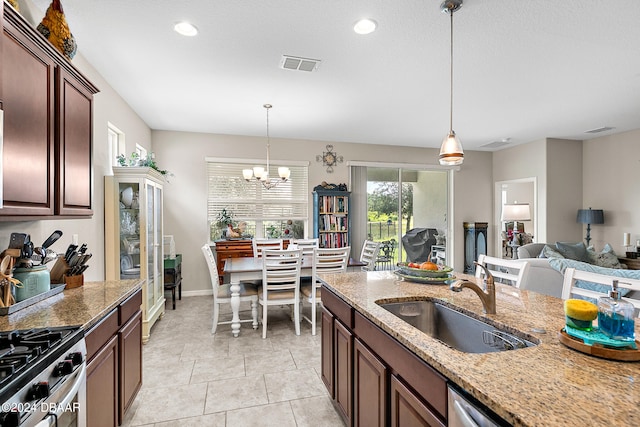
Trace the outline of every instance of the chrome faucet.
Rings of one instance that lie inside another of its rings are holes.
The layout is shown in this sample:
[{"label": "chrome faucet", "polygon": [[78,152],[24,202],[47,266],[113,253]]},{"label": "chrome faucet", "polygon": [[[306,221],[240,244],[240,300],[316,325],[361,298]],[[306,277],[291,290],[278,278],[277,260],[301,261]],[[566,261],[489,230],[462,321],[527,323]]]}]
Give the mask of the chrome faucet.
[{"label": "chrome faucet", "polygon": [[496,302],[494,278],[488,269],[483,265],[475,261],[474,264],[484,269],[486,285],[486,291],[480,288],[477,284],[467,280],[458,280],[450,285],[450,289],[455,292],[461,292],[463,288],[468,288],[474,291],[479,297],[483,305],[484,311],[487,314],[496,314]]}]

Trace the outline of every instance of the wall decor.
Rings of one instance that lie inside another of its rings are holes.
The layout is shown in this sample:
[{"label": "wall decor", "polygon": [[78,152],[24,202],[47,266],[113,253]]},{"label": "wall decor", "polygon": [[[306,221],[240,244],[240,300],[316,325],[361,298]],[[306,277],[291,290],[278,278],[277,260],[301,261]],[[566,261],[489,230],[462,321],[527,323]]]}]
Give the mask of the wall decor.
[{"label": "wall decor", "polygon": [[323,162],[323,165],[328,167],[326,168],[327,173],[333,173],[333,166],[344,161],[342,156],[338,155],[334,150],[333,145],[328,144],[326,147],[326,151],[321,155],[316,155],[316,162]]}]

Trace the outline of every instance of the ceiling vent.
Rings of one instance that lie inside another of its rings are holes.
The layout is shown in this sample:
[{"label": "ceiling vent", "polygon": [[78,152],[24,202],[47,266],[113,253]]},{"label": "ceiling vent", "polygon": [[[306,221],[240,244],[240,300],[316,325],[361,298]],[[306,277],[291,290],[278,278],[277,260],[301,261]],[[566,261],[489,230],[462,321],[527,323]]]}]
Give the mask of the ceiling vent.
[{"label": "ceiling vent", "polygon": [[615,129],[614,127],[604,126],[602,127],[596,128],[589,130],[585,131],[585,133],[589,133],[593,134],[607,131]]},{"label": "ceiling vent", "polygon": [[283,55],[280,62],[280,66],[281,68],[290,70],[311,72],[317,70],[321,60]]},{"label": "ceiling vent", "polygon": [[484,145],[480,147],[482,148],[493,149],[505,146],[506,145],[510,144],[510,142],[511,138],[505,138],[503,139],[498,141],[494,141]]}]

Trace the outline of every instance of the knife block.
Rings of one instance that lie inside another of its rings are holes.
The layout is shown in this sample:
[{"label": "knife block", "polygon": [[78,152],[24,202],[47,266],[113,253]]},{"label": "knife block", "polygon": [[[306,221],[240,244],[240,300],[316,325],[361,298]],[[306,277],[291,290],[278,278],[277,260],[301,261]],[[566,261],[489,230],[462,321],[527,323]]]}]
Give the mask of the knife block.
[{"label": "knife block", "polygon": [[64,282],[66,285],[65,289],[71,289],[83,286],[84,282],[84,277],[83,273],[78,275],[70,276],[64,275]]},{"label": "knife block", "polygon": [[52,284],[60,284],[65,283],[65,277],[66,273],[70,270],[70,268],[64,257],[60,256],[57,259],[50,272],[50,279]]}]

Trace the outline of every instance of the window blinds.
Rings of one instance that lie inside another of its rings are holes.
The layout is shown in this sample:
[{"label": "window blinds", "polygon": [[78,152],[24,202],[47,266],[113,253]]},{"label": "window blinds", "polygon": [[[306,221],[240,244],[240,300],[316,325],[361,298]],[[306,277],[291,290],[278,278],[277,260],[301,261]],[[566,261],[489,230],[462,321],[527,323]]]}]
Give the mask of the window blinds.
[{"label": "window blinds", "polygon": [[213,221],[224,207],[234,213],[235,220],[276,220],[291,219],[308,220],[308,166],[280,164],[271,164],[269,173],[270,177],[278,177],[277,166],[288,166],[291,172],[289,181],[280,183],[269,191],[253,179],[249,182],[245,181],[241,170],[251,168],[256,164],[242,163],[226,163],[218,161],[207,161],[208,191],[208,201],[207,212],[209,221]]}]

